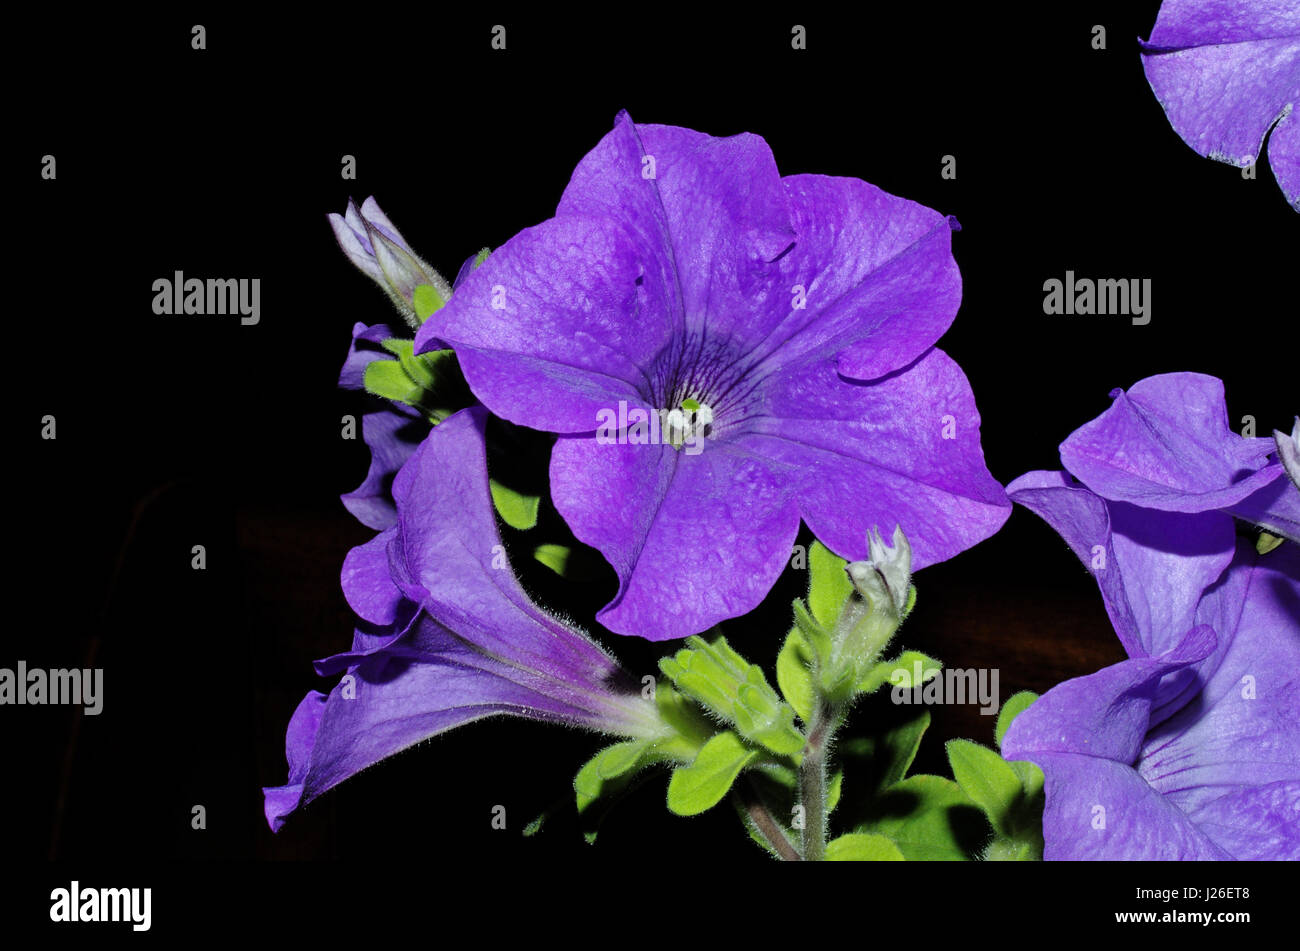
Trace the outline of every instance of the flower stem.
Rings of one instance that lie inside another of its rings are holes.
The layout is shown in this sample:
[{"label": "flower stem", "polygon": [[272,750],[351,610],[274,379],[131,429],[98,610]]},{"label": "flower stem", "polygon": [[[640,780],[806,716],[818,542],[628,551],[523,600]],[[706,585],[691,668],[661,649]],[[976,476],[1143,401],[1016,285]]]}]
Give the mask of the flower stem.
[{"label": "flower stem", "polygon": [[759,833],[777,855],[784,861],[799,861],[803,858],[790,840],[784,828],[775,820],[752,779],[747,776],[742,786],[734,790],[738,800]]},{"label": "flower stem", "polygon": [[827,785],[826,776],[826,751],[834,727],[835,719],[829,706],[824,700],[820,700],[811,720],[800,769],[800,798],[804,811],[803,821],[802,852],[804,861],[823,861],[825,856],[827,827],[826,806]]}]

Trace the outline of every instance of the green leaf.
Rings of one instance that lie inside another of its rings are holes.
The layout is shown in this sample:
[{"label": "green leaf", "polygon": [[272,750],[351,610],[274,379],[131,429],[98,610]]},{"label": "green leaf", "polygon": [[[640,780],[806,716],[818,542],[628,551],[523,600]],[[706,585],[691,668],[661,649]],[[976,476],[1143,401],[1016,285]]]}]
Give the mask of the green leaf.
[{"label": "green leaf", "polygon": [[876,756],[882,760],[885,766],[879,786],[880,789],[886,789],[905,778],[918,752],[921,741],[931,722],[930,710],[923,709],[916,717],[888,731],[881,739],[876,751]]},{"label": "green leaf", "polygon": [[875,834],[851,833],[839,837],[826,844],[826,861],[904,861],[905,857],[896,845],[887,837]]},{"label": "green leaf", "polygon": [[397,360],[376,360],[368,364],[364,372],[363,382],[367,392],[380,397],[412,405],[418,405],[424,393],[424,388],[412,380]]},{"label": "green leaf", "polygon": [[545,543],[535,547],[533,554],[535,559],[550,568],[557,574],[564,578],[573,550],[568,546],[559,544]]},{"label": "green leaf", "polygon": [[846,571],[847,562],[835,555],[819,541],[814,541],[808,553],[809,585],[808,604],[814,619],[825,629],[834,628],[844,602],[855,591]]},{"label": "green leaf", "polygon": [[983,858],[987,861],[1036,861],[1042,859],[1042,845],[1021,839],[1003,836],[998,836],[989,845],[985,851]]},{"label": "green leaf", "polygon": [[948,758],[957,782],[966,793],[984,810],[995,830],[1003,834],[1011,834],[1011,814],[1022,794],[1022,783],[1014,769],[993,750],[967,740],[953,739],[946,744]]},{"label": "green leaf", "polygon": [[573,782],[577,798],[577,809],[580,814],[605,792],[607,783],[632,771],[640,762],[649,745],[646,741],[628,741],[615,744],[600,751],[581,767]]},{"label": "green leaf", "polygon": [[826,812],[828,815],[833,811],[840,801],[842,788],[843,774],[843,770],[837,770],[831,777],[827,784],[826,801]]},{"label": "green leaf", "polygon": [[[927,682],[937,676],[942,669],[942,663],[920,652],[908,650],[903,652],[894,660],[881,662],[873,665],[859,682],[856,689],[857,693],[871,693],[887,682],[903,689],[911,689]],[[918,663],[921,674],[920,681],[915,680]]]},{"label": "green leaf", "polygon": [[1004,703],[999,713],[995,729],[995,740],[1000,749],[1007,730],[1016,717],[1033,703],[1040,695],[1031,691],[1020,691],[1015,694]]},{"label": "green leaf", "polygon": [[670,811],[683,816],[697,815],[717,804],[727,793],[743,768],[759,757],[759,753],[746,747],[735,733],[728,731],[716,735],[703,745],[693,764],[675,769],[669,783],[667,800]]},{"label": "green leaf", "polygon": [[869,817],[855,828],[854,832],[879,834],[891,839],[907,860],[968,860],[989,838],[988,824],[977,807],[955,782],[939,776],[920,774],[905,779],[893,785],[872,802]]},{"label": "green leaf", "polygon": [[488,258],[491,252],[490,248],[484,247],[477,253],[471,270],[477,270]]},{"label": "green leaf", "polygon": [[543,812],[525,826],[522,832],[523,837],[530,837],[536,834],[542,829],[544,822],[547,817],[547,813]]},{"label": "green leaf", "polygon": [[509,488],[494,479],[490,479],[490,490],[496,510],[506,524],[518,530],[527,530],[533,528],[537,522],[540,500],[540,496],[526,495]]},{"label": "green leaf", "polygon": [[413,294],[413,306],[417,317],[422,323],[433,313],[444,306],[445,302],[437,290],[430,285],[421,284],[416,287]]},{"label": "green leaf", "polygon": [[806,724],[811,718],[815,704],[815,694],[810,667],[812,652],[804,636],[796,629],[789,633],[776,661],[776,675],[779,687],[785,699]]}]

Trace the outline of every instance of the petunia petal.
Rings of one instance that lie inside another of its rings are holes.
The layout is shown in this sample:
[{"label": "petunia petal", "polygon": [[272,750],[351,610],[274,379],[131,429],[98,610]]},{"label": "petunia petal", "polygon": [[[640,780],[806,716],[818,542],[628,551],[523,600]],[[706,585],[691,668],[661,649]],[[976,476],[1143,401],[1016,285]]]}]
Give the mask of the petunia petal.
[{"label": "petunia petal", "polygon": [[456,413],[438,425],[399,473],[393,488],[401,517],[399,526],[390,535],[388,555],[393,577],[408,598],[424,607],[435,619],[487,652],[532,668],[591,683],[600,683],[617,672],[618,666],[606,653],[541,610],[525,595],[509,565],[495,522],[485,461],[486,410],[474,406]]},{"label": "petunia petal", "polygon": [[557,209],[557,215],[606,216],[622,221],[639,236],[652,284],[666,288],[673,328],[691,333],[707,332],[744,341],[754,332],[752,298],[757,285],[776,273],[765,265],[786,250],[796,238],[782,183],[769,147],[761,137],[747,133],[722,138],[679,127],[634,123],[624,111],[617,117],[614,129],[579,163]]},{"label": "petunia petal", "polygon": [[[1213,815],[1214,839],[1239,858],[1258,857],[1241,854],[1240,848],[1256,834],[1247,824],[1257,813],[1243,804],[1256,801],[1251,791],[1264,784],[1300,783],[1300,734],[1294,729],[1300,704],[1300,548],[1289,544],[1267,555],[1258,555],[1250,543],[1242,539],[1233,566],[1202,601],[1197,620],[1216,626],[1221,646],[1202,668],[1204,683],[1196,699],[1150,733],[1136,767],[1150,785],[1199,823],[1203,814]],[[1293,823],[1298,799],[1293,784],[1289,801]],[[1232,820],[1232,802],[1241,807],[1237,825]]]},{"label": "petunia petal", "polygon": [[389,408],[362,416],[363,439],[371,451],[371,459],[365,479],[356,489],[340,496],[344,505],[363,525],[381,531],[396,524],[397,518],[396,508],[391,497],[391,483],[396,473],[410,456],[428,431],[428,425],[415,410],[395,404]]},{"label": "petunia petal", "polygon": [[912,547],[914,570],[942,561],[995,533],[1010,513],[1010,501],[986,468],[979,439],[980,420],[968,382],[959,367],[942,351],[932,350],[905,371],[868,384],[847,380],[837,373],[832,359],[811,359],[780,370],[762,384],[747,429],[756,439],[754,445],[798,499],[800,513],[818,538],[839,555],[854,561],[867,558],[867,530],[901,525]]},{"label": "petunia petal", "polygon": [[550,460],[553,503],[580,540],[600,550],[618,573],[621,589],[597,617],[610,630],[656,640],[687,636],[753,609],[762,601],[787,563],[799,525],[798,508],[789,488],[752,450],[745,437],[705,446],[697,455],[662,445],[601,444],[591,437],[559,438]]},{"label": "petunia petal", "polygon": [[1172,373],[1145,378],[1127,392],[1116,390],[1113,403],[1103,414],[1075,431],[1060,447],[1061,459],[1067,470],[1101,497],[1167,511],[1198,512],[1235,505],[1282,474],[1280,465],[1267,463],[1267,456],[1273,449],[1272,439],[1242,437],[1229,430],[1222,382],[1215,377],[1194,373]]},{"label": "petunia petal", "polygon": [[1143,44],[1143,66],[1148,80],[1177,134],[1200,155],[1243,167],[1255,161],[1269,127],[1295,105],[1300,89],[1300,10],[1289,4],[1264,4],[1239,0],[1165,0],[1149,42]]},{"label": "petunia petal", "polygon": [[557,432],[594,432],[599,412],[625,401],[641,403],[646,380],[643,368],[668,342],[672,327],[667,301],[639,281],[643,260],[636,242],[621,226],[609,219],[563,216],[521,232],[496,251],[467,278],[448,303],[423,323],[414,343],[418,353],[448,345],[456,350],[462,371],[473,392],[496,414],[521,425]]},{"label": "petunia petal", "polygon": [[933,345],[949,327],[961,303],[961,278],[951,251],[952,222],[931,208],[891,195],[861,180],[814,175],[797,175],[784,178],[798,235],[794,248],[779,261],[781,278],[766,296],[755,300],[771,329],[749,359],[756,363],[767,361],[776,366],[800,362],[813,355],[823,358],[837,357],[838,372],[855,379],[871,380],[908,365]]}]

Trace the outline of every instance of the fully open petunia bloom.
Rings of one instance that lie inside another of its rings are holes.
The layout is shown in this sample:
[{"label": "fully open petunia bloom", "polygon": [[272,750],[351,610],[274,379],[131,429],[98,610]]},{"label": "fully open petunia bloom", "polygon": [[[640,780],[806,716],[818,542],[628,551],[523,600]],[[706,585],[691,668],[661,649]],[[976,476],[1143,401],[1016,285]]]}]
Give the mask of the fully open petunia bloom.
[{"label": "fully open petunia bloom", "polygon": [[1072,433],[1059,448],[1064,468],[1102,498],[1175,513],[1222,511],[1262,526],[1274,534],[1300,542],[1300,491],[1287,476],[1282,462],[1271,457],[1279,453],[1279,443],[1273,438],[1240,436],[1229,427],[1222,380],[1197,373],[1171,373],[1144,378],[1127,391],[1114,389],[1110,409]]},{"label": "fully open petunia bloom", "polygon": [[496,527],[485,462],[485,410],[473,408],[458,412],[435,428],[402,468],[392,488],[397,507],[397,523],[349,554],[341,578],[348,601],[365,622],[355,634],[352,651],[317,662],[320,675],[345,674],[328,695],[312,690],[294,712],[287,732],[288,783],[264,790],[266,818],[277,831],[290,813],[360,770],[438,733],[489,715],[510,714],[636,738],[656,738],[665,732],[655,706],[612,658],[583,634],[530,602],[508,566]]},{"label": "fully open petunia bloom", "polygon": [[1300,212],[1300,118],[1293,114],[1300,103],[1300,5],[1290,0],[1164,0],[1149,40],[1142,43],[1144,73],[1177,134],[1200,155],[1233,165],[1248,166],[1256,161],[1268,130],[1273,129],[1268,149],[1269,164],[1288,202]]},{"label": "fully open petunia bloom", "polygon": [[955,221],[856,179],[779,174],[766,142],[751,133],[722,139],[671,126],[637,125],[621,113],[613,130],[579,163],[552,219],[515,236],[491,256],[417,334],[416,352],[452,346],[473,393],[494,413],[518,424],[559,434],[550,466],[552,499],[577,537],[602,552],[619,575],[619,592],[598,617],[611,630],[658,640],[692,634],[757,606],[788,560],[801,517],[827,547],[852,560],[865,559],[867,530],[876,525],[901,525],[911,543],[916,569],[947,559],[994,533],[1009,514],[1009,503],[984,464],[975,399],[959,366],[934,346],[960,307],[960,277],[949,246]]},{"label": "fully open petunia bloom", "polygon": [[1247,541],[1235,541],[1230,518],[1218,512],[1190,514],[1143,509],[1123,502],[1106,502],[1060,473],[1029,473],[1007,486],[1011,498],[1043,516],[1094,571],[1114,625],[1131,659],[1051,689],[1013,722],[1001,745],[1004,757],[1035,762],[1045,772],[1044,857],[1048,859],[1300,859],[1300,737],[1294,722],[1300,703],[1300,548],[1289,544],[1261,557]]}]

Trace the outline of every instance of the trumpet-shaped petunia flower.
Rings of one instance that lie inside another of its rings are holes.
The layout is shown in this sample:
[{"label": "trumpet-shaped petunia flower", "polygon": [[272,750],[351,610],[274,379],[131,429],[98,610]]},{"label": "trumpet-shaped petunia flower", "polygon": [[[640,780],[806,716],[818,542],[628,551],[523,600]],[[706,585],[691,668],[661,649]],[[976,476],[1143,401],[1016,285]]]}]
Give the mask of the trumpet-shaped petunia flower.
[{"label": "trumpet-shaped petunia flower", "polygon": [[1272,533],[1300,542],[1300,490],[1287,478],[1282,463],[1271,458],[1280,448],[1273,438],[1242,437],[1229,427],[1222,381],[1199,373],[1172,373],[1145,378],[1127,391],[1115,389],[1111,408],[1070,435],[1060,448],[1062,462],[1067,470],[1102,498],[1170,512],[1224,511],[1264,527]]},{"label": "trumpet-shaped petunia flower", "polygon": [[907,532],[916,569],[951,557],[998,530],[1010,505],[984,464],[974,397],[959,366],[934,346],[960,307],[960,277],[950,249],[954,220],[858,180],[811,175],[781,176],[765,141],[752,134],[717,139],[685,128],[635,124],[621,113],[613,130],[578,164],[554,217],[515,236],[469,277],[450,303],[427,321],[417,336],[416,352],[452,346],[472,391],[493,413],[519,424],[559,434],[550,467],[552,499],[578,538],[602,552],[618,574],[619,591],[598,617],[611,630],[657,640],[689,635],[756,607],[787,563],[801,517],[828,548],[851,560],[865,560],[868,528],[898,523]]},{"label": "trumpet-shaped petunia flower", "polygon": [[360,770],[443,731],[493,714],[510,714],[636,738],[657,738],[665,730],[654,705],[616,662],[585,635],[531,603],[508,566],[496,527],[485,462],[485,410],[473,408],[459,412],[435,428],[402,468],[394,484],[397,523],[349,554],[342,573],[345,595],[364,623],[354,637],[353,650],[316,663],[320,674],[346,673],[328,694],[311,691],[293,714],[287,733],[288,783],[264,790],[266,818],[277,831],[289,814]]},{"label": "trumpet-shaped petunia flower", "polygon": [[1146,77],[1176,133],[1199,154],[1231,165],[1248,166],[1255,162],[1270,127],[1268,162],[1288,202],[1300,212],[1300,117],[1293,115],[1300,103],[1300,6],[1291,0],[1164,0],[1149,40],[1141,43]]},{"label": "trumpet-shaped petunia flower", "polygon": [[420,325],[413,302],[416,288],[421,285],[431,286],[443,302],[451,295],[451,288],[439,274],[417,256],[371,196],[364,201],[359,210],[350,199],[344,216],[332,212],[328,218],[340,247],[356,267],[369,276],[386,292],[406,321],[414,328]]},{"label": "trumpet-shaped petunia flower", "polygon": [[[1053,688],[1015,719],[1003,740],[1002,754],[1009,759],[1033,761],[1044,771],[1046,800],[1043,822],[1045,859],[1300,859],[1300,735],[1294,725],[1300,705],[1300,550],[1289,544],[1263,557],[1242,540],[1228,569],[1208,587],[1198,566],[1179,574],[1176,557],[1163,550],[1161,531],[1141,531],[1142,510],[1130,511],[1130,526],[1151,543],[1146,559],[1130,558],[1123,580],[1112,589],[1135,599],[1126,613],[1143,618],[1154,600],[1164,604],[1163,621],[1147,652],[1130,650],[1131,659]],[[1054,524],[1089,540],[1102,537],[1101,526],[1079,518],[1078,488],[1020,486],[1018,481],[1007,488],[1016,502],[1034,496],[1032,506]],[[1174,520],[1228,520],[1222,515],[1188,515],[1149,512],[1158,527]],[[1042,473],[1025,478],[1041,482]]]}]

